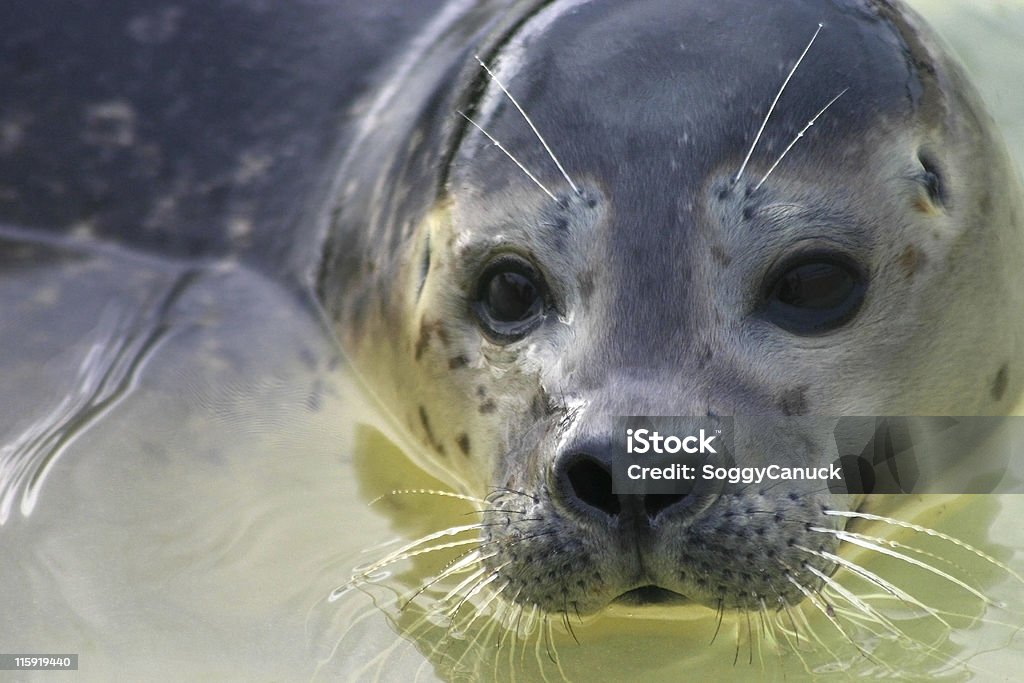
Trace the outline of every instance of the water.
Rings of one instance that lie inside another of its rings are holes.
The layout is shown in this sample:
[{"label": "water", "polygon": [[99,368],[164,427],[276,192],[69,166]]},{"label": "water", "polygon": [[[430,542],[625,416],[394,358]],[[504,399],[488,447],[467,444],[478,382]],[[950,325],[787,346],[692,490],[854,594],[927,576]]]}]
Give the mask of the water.
[{"label": "water", "polygon": [[[765,680],[797,680],[842,667],[859,674],[885,673],[883,664],[918,675],[937,673],[954,680],[1012,678],[1024,658],[1024,640],[1015,631],[1024,621],[1024,586],[990,563],[945,541],[902,530],[891,537],[951,560],[940,568],[968,580],[998,605],[985,605],[971,594],[913,566],[874,557],[866,565],[949,613],[950,632],[933,618],[878,596],[887,616],[928,649],[862,633],[853,639],[872,656],[863,656],[811,605],[802,611],[822,640],[773,649],[759,644],[759,624],[729,615],[719,627],[713,614],[701,608],[631,610],[623,607],[573,626],[575,639],[560,625],[499,643],[483,617],[466,630],[477,639],[446,633],[445,621],[423,614],[428,598],[398,610],[394,591],[412,589],[459,553],[428,555],[387,567],[388,577],[328,601],[358,566],[366,566],[405,540],[472,519],[464,502],[422,494],[384,495],[394,489],[447,488],[409,465],[396,449],[362,422],[368,409],[314,308],[302,294],[284,290],[236,264],[161,261],[114,249],[58,241],[23,254],[10,246],[20,238],[7,228],[0,279],[0,346],[0,358],[0,428],[4,485],[0,490],[0,651],[79,653],[79,673],[22,675],[17,680],[411,680],[448,680],[469,676],[521,680],[602,680],[760,677]],[[917,4],[962,55],[1024,168],[1024,63],[1024,2],[951,3],[921,0]],[[1022,572],[1024,497],[989,497],[916,500],[898,514],[967,541]],[[874,536],[886,532],[884,524],[859,529]]]}]

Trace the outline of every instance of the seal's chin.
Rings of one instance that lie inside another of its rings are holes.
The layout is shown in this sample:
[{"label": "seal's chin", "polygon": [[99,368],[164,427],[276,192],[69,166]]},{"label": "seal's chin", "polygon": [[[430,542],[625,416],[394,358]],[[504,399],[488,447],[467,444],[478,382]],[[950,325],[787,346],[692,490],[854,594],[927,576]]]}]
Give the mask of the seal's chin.
[{"label": "seal's chin", "polygon": [[684,604],[690,601],[687,597],[679,593],[654,585],[647,585],[630,590],[620,595],[612,601],[616,604],[634,606]]}]

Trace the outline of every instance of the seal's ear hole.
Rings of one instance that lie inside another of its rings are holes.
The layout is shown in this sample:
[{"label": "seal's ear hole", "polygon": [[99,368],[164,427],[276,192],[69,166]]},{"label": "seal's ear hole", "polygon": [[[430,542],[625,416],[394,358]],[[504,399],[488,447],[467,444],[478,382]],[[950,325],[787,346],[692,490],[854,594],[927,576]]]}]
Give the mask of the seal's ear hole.
[{"label": "seal's ear hole", "polygon": [[932,203],[937,206],[944,206],[948,197],[943,175],[940,170],[938,163],[934,156],[926,150],[922,149],[918,151],[918,160],[923,170],[917,179],[924,187]]},{"label": "seal's ear hole", "polygon": [[548,309],[548,289],[542,276],[530,262],[516,255],[506,254],[494,259],[485,267],[477,281],[475,299],[472,303],[472,308],[485,334],[494,342],[504,344],[519,340],[535,329],[543,319]]},{"label": "seal's ear hole", "polygon": [[862,269],[844,255],[829,253],[799,254],[784,261],[766,278],[761,311],[762,317],[781,328],[798,335],[813,335],[831,331],[849,323],[860,309],[866,295],[867,279]]}]

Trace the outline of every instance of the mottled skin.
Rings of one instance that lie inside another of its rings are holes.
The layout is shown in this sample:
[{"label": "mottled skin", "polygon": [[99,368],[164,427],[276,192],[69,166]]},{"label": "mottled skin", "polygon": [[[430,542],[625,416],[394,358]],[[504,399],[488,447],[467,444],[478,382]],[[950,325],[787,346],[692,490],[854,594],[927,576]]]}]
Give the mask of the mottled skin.
[{"label": "mottled skin", "polygon": [[[318,289],[345,347],[424,465],[494,503],[485,515],[488,565],[505,597],[551,611],[593,612],[632,589],[654,586],[714,606],[755,608],[799,602],[836,565],[811,551],[831,553],[838,541],[810,528],[842,526],[823,509],[856,507],[857,498],[762,487],[724,498],[698,491],[682,500],[623,500],[617,515],[579,504],[564,474],[573,453],[608,451],[611,416],[623,414],[756,415],[990,414],[1008,411],[1021,392],[1022,272],[1020,189],[1000,140],[964,75],[917,16],[896,2],[594,1],[517,4],[505,16],[494,2],[435,31],[368,110],[373,113],[344,165]],[[853,321],[828,334],[800,337],[763,320],[756,306],[769,266],[795,250],[825,247],[849,255],[870,275],[866,299]],[[524,255],[545,276],[554,306],[538,329],[512,345],[495,344],[482,334],[472,311],[479,272],[494,254]],[[773,96],[820,21],[823,31],[789,86],[742,178],[733,181]],[[471,58],[476,52],[524,106],[582,192],[574,193],[509,100]],[[842,89],[847,89],[758,190],[753,188],[801,128]],[[554,201],[455,110],[466,111],[558,196]],[[768,435],[760,446],[766,453],[795,448]],[[812,450],[822,435],[808,433],[801,443]],[[667,596],[648,588],[632,597]]]},{"label": "mottled skin", "polygon": [[293,284],[305,284],[318,260],[320,212],[358,112],[350,112],[347,106],[379,80],[374,70],[402,47],[442,0],[367,3],[361,0],[300,0],[284,3],[255,0],[33,0],[6,4],[0,41],[0,223],[43,234],[107,241],[169,257],[237,257]]}]

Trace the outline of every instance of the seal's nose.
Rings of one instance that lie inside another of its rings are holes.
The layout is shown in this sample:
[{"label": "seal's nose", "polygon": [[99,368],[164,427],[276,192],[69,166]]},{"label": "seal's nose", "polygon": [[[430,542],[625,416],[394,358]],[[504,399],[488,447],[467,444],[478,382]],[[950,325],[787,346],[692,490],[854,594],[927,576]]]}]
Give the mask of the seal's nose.
[{"label": "seal's nose", "polygon": [[683,494],[652,494],[642,495],[614,493],[612,473],[612,443],[593,441],[578,446],[565,452],[555,463],[556,493],[564,505],[581,517],[637,517],[645,521],[651,520],[664,510],[684,500],[687,496]]}]

